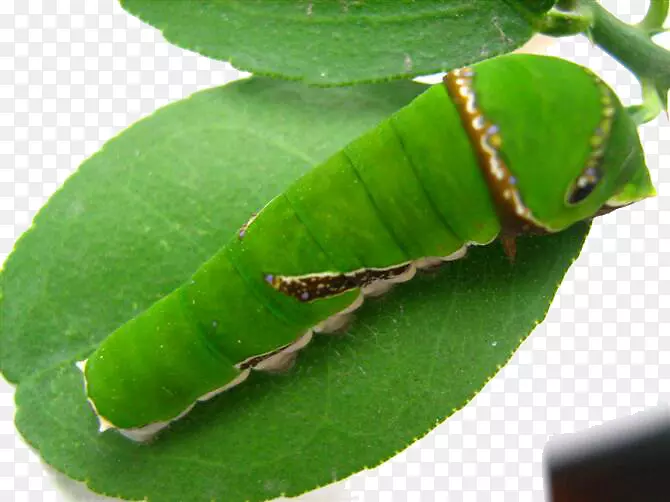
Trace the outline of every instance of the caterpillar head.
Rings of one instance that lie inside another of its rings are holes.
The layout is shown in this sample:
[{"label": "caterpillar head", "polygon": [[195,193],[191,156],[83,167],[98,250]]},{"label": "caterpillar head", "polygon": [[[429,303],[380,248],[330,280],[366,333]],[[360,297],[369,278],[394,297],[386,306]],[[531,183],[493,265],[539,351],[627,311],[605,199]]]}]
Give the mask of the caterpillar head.
[{"label": "caterpillar head", "polygon": [[486,61],[470,68],[453,72],[445,78],[451,94],[460,96],[459,111],[469,134],[477,147],[479,160],[501,221],[503,231],[512,234],[530,232],[554,232],[562,230],[579,221],[587,220],[617,208],[655,195],[635,124],[611,89],[587,69],[559,58],[521,54],[512,54]]}]

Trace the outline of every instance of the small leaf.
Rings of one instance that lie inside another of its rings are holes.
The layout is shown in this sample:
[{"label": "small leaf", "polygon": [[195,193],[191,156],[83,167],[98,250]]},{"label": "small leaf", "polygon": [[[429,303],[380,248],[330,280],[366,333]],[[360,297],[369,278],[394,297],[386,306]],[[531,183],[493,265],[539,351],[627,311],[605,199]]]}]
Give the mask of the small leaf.
[{"label": "small leaf", "polygon": [[256,0],[201,0],[197,2],[190,0],[121,0],[122,6],[137,17],[161,30],[168,41],[214,59],[229,61],[237,68],[260,74],[300,80],[319,85],[339,85],[411,77],[448,70],[511,51],[523,45],[532,35],[527,7],[548,9],[551,3],[544,0],[524,0],[528,5],[521,7],[518,0],[432,0],[412,1]]},{"label": "small leaf", "polygon": [[347,88],[320,89],[256,78],[198,94],[165,108],[128,129],[86,162],[37,216],[34,227],[21,239],[0,276],[3,290],[0,367],[18,385],[16,424],[23,436],[56,469],[106,495],[163,502],[260,501],[305,492],[381,463],[412,443],[469,401],[509,358],[522,340],[544,316],[560,280],[581,247],[587,228],[581,225],[559,235],[519,239],[516,263],[511,265],[497,244],[472,249],[468,256],[429,276],[424,275],[363,306],[352,329],[344,336],[320,336],[300,354],[296,367],[285,375],[254,374],[245,384],[200,405],[149,445],[135,445],[111,430],[99,435],[96,420],[85,399],[81,375],[73,363],[90,352],[107,333],[186,279],[209,256],[259,207],[302,173],[411,100],[424,87],[410,82]]}]

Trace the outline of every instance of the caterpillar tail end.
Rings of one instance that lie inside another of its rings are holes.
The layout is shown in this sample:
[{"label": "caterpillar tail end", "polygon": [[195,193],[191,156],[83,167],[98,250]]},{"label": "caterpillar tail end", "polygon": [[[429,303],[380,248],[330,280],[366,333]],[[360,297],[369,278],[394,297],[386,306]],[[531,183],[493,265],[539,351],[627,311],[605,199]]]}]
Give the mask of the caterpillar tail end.
[{"label": "caterpillar tail end", "polygon": [[74,364],[81,372],[83,376],[84,384],[84,388],[87,400],[94,411],[99,425],[98,429],[100,433],[110,429],[114,428],[113,424],[112,424],[98,413],[94,403],[88,396],[88,391],[86,378],[85,373],[86,365],[88,360],[81,360],[83,361],[78,361]]},{"label": "caterpillar tail end", "polygon": [[94,412],[95,416],[98,421],[98,432],[102,433],[108,430],[113,429],[118,430],[122,435],[131,440],[137,442],[148,442],[154,437],[156,433],[167,426],[169,422],[162,422],[153,424],[137,429],[122,429],[117,427],[101,415],[97,410],[95,404],[88,395],[87,383],[85,373],[87,360],[84,360],[75,362],[75,366],[81,371],[84,382],[84,388],[87,400]]},{"label": "caterpillar tail end", "polygon": [[241,372],[238,377],[225,385],[201,396],[187,407],[175,417],[169,420],[153,422],[141,427],[128,429],[118,427],[101,415],[92,399],[89,396],[85,370],[86,368],[87,360],[75,362],[76,367],[81,371],[84,382],[84,389],[87,400],[91,407],[98,421],[98,426],[99,434],[111,429],[117,431],[126,438],[139,443],[145,443],[149,442],[161,431],[190,412],[197,403],[208,400],[222,392],[243,382],[249,376],[251,369],[246,369]]}]

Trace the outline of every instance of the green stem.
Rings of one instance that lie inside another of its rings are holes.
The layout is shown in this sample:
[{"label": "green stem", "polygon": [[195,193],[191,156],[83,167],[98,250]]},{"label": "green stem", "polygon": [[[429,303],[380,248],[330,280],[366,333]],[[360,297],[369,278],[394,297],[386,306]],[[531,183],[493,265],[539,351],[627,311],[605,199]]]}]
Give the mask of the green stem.
[{"label": "green stem", "polygon": [[643,21],[636,25],[629,25],[618,19],[599,4],[598,0],[559,0],[554,8],[543,16],[536,17],[533,24],[536,31],[558,37],[584,33],[595,43],[633,73],[641,83],[643,92],[643,104],[629,107],[628,111],[638,124],[653,120],[663,109],[668,110],[668,92],[670,88],[670,52],[652,41],[652,36],[663,31],[663,26],[670,12],[670,0],[651,0],[649,9]]},{"label": "green stem", "polygon": [[644,19],[638,26],[648,32],[656,32],[661,30],[670,11],[670,0],[651,0],[651,5]]},{"label": "green stem", "polygon": [[660,94],[653,83],[641,80],[642,87],[643,101],[641,105],[628,106],[627,111],[636,124],[641,125],[653,120],[664,110],[665,106]]},{"label": "green stem", "polygon": [[670,87],[670,52],[653,42],[649,34],[649,29],[656,29],[663,24],[668,13],[669,0],[652,0],[651,8],[645,19],[643,27],[626,24],[607,11],[595,0],[585,0],[585,6],[589,9],[592,20],[592,24],[587,33],[595,44],[599,46],[633,73],[646,89],[644,107],[647,111],[646,115],[637,112],[637,116],[645,116],[646,121],[652,113],[658,113],[658,104],[667,105],[667,94]]},{"label": "green stem", "polygon": [[537,18],[534,22],[534,28],[538,31],[544,34],[557,37],[572,36],[585,32],[590,29],[593,22],[590,12],[578,7],[573,10],[553,10],[542,18]]}]

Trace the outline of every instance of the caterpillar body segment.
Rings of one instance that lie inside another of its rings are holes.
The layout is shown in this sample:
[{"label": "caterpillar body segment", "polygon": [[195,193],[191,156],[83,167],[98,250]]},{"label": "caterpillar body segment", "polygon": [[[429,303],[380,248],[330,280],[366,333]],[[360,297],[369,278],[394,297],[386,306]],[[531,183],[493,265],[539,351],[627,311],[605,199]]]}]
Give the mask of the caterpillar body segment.
[{"label": "caterpillar body segment", "polygon": [[274,371],[286,368],[315,334],[343,329],[365,297],[382,294],[393,285],[412,279],[417,270],[462,257],[470,245],[485,245],[500,237],[513,255],[515,236],[525,233],[550,233],[654,194],[635,126],[611,90],[586,69],[557,58],[525,55],[507,55],[449,73],[442,84],[438,84],[295,182],[287,191],[273,199],[185,284],[109,335],[83,365],[87,395],[102,424],[119,429],[133,439],[142,440],[186,413],[195,404],[242,382],[252,369]]},{"label": "caterpillar body segment", "polygon": [[[457,104],[444,85],[438,84],[414,100],[411,105],[399,111],[391,120],[394,128],[402,139],[404,147],[418,178],[445,226],[449,228],[460,242],[447,253],[431,253],[426,256],[444,256],[454,252],[465,243],[483,245],[493,241],[501,229],[491,197],[478,165],[476,152],[466,131],[462,125]],[[417,129],[422,131],[431,130],[431,134],[417,133]],[[437,169],[433,166],[443,166]]]}]

